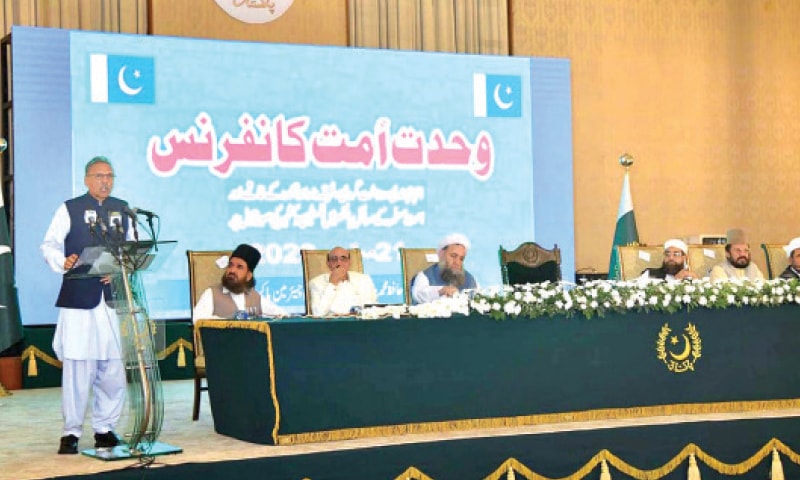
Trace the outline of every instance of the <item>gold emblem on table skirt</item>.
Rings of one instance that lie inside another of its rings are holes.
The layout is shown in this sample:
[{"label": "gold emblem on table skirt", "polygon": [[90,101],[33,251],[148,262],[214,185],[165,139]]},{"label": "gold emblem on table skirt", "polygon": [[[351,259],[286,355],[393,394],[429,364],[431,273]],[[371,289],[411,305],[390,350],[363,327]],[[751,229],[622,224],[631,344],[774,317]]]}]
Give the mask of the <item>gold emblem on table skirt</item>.
[{"label": "gold emblem on table skirt", "polygon": [[663,362],[671,372],[682,373],[690,371],[694,371],[697,360],[701,357],[702,347],[702,342],[698,330],[692,323],[688,323],[686,328],[680,333],[672,334],[672,330],[666,322],[659,332],[656,346],[657,358]]}]

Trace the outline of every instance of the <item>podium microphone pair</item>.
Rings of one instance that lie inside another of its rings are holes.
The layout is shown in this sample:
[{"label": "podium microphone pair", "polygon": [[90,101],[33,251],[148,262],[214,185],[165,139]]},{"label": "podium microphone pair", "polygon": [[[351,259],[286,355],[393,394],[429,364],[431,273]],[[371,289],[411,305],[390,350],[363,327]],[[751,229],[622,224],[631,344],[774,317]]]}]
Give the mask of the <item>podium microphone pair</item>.
[{"label": "podium microphone pair", "polygon": [[[109,230],[108,225],[100,217],[94,216],[87,216],[86,222],[89,226],[90,233],[93,235],[97,235],[99,233],[101,237],[105,238]],[[112,226],[116,227],[116,223]]]},{"label": "podium microphone pair", "polygon": [[134,238],[137,243],[139,239],[138,231],[136,226],[137,222],[137,216],[141,215],[145,216],[151,231],[152,232],[154,228],[153,225],[153,217],[158,218],[158,215],[150,211],[135,207],[131,208],[126,206],[124,210],[130,217],[133,224],[133,228]]},{"label": "podium microphone pair", "polygon": [[138,215],[142,215],[150,219],[154,217],[158,217],[158,215],[150,211],[143,209],[134,207],[130,208],[129,207],[125,207],[126,212],[134,221]]},{"label": "podium microphone pair", "polygon": [[[84,214],[84,220],[89,226],[90,231],[92,234],[96,234],[99,227],[101,235],[105,236],[111,227],[117,234],[122,235],[124,231],[122,224],[122,216],[118,213],[114,212],[109,217],[110,226],[105,223],[100,215],[99,217],[96,212],[92,210],[87,210]],[[131,216],[134,221],[136,220],[135,212],[126,208],[125,213]]]}]

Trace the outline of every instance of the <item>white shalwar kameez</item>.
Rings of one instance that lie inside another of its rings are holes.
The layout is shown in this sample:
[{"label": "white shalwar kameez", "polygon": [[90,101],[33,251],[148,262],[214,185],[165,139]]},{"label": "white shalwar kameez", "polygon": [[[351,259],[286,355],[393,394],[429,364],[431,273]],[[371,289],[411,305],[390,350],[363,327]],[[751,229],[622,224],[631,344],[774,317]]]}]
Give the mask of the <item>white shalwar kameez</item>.
[{"label": "white shalwar kameez", "polygon": [[[119,337],[119,323],[115,310],[107,306],[103,297],[97,307],[90,309],[60,308],[57,327],[53,341],[53,349],[63,364],[62,377],[62,411],[64,419],[63,435],[81,436],[84,417],[90,394],[90,389],[94,387],[94,398],[91,423],[95,433],[106,433],[113,430],[120,417],[125,398],[126,382]],[[70,229],[70,219],[65,203],[57,209],[41,248],[46,261],[54,272],[64,274],[64,241]]]}]

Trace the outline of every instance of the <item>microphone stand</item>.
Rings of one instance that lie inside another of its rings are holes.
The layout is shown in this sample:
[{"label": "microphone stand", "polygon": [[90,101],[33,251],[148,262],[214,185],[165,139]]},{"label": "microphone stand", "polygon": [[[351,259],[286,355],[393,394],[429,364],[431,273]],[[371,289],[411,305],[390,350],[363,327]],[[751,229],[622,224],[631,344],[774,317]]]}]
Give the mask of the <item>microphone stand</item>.
[{"label": "microphone stand", "polygon": [[[154,239],[155,239],[155,232],[153,222],[153,217],[152,215],[148,215],[146,216],[148,225]],[[156,242],[154,245],[154,249],[157,253],[158,250],[158,246]]]},{"label": "microphone stand", "polygon": [[131,220],[133,230],[134,240],[137,244],[139,242],[139,238],[137,224],[137,220],[136,216],[129,213]]},{"label": "microphone stand", "polygon": [[120,346],[126,373],[127,395],[130,417],[129,431],[124,433],[124,443],[110,450],[96,449],[88,451],[87,455],[106,460],[139,457],[141,465],[147,465],[152,456],[182,452],[180,448],[157,441],[163,427],[164,403],[157,349],[155,344],[156,324],[148,315],[143,283],[140,274],[147,256],[140,248],[134,211],[124,212],[133,219],[135,242],[126,242],[126,230],[123,226],[124,216],[112,218],[109,226],[101,219],[97,222],[106,251],[113,254],[120,270],[112,275],[113,300],[120,325]]}]

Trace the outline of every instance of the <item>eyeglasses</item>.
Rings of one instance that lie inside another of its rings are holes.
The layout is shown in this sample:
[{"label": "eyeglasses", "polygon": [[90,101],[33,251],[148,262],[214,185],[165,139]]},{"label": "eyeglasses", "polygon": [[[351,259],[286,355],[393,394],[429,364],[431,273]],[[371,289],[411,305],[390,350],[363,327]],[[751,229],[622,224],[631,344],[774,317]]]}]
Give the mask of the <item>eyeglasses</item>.
[{"label": "eyeglasses", "polygon": [[333,262],[340,261],[349,261],[351,256],[347,255],[341,255],[339,256],[333,255],[328,257],[329,261]]},{"label": "eyeglasses", "polygon": [[116,177],[114,173],[96,173],[94,174],[87,174],[86,176],[94,179],[97,180],[105,179],[106,180],[112,180]]},{"label": "eyeglasses", "polygon": [[673,252],[665,251],[664,254],[665,257],[677,257],[679,258],[683,256],[684,255],[682,251]]}]

